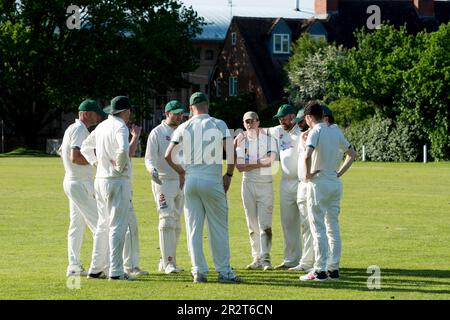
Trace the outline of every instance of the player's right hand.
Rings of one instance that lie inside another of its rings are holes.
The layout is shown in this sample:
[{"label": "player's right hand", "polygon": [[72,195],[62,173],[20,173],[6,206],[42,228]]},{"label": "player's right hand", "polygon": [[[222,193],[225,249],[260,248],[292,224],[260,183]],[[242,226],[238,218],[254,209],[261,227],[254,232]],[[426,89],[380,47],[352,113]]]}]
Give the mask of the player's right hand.
[{"label": "player's right hand", "polygon": [[152,171],[152,180],[156,183],[160,185],[162,184],[161,180],[159,178],[159,174],[156,168],[155,167]]}]

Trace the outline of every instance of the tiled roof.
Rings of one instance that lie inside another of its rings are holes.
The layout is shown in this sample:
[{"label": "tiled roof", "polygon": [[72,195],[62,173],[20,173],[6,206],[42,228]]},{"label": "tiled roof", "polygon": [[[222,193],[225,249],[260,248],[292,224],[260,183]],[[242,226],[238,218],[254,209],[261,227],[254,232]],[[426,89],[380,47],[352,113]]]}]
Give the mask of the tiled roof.
[{"label": "tiled roof", "polygon": [[[197,11],[198,15],[204,18],[207,24],[203,28],[203,32],[197,36],[197,40],[224,40],[229,26],[231,22],[231,17],[230,8],[226,6],[198,6],[193,9]],[[258,8],[254,7],[246,7],[238,6],[232,10],[233,16],[247,17],[272,18],[280,17],[284,18],[307,19],[313,16],[312,12],[295,11],[293,8],[285,7],[262,7]]]}]

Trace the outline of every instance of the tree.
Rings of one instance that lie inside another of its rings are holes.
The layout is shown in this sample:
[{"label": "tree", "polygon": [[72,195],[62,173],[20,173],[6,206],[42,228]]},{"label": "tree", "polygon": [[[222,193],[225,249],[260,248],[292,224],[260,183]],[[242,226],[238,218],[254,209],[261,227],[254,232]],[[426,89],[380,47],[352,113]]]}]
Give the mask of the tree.
[{"label": "tree", "polygon": [[332,92],[328,90],[329,83],[335,81],[332,76],[334,67],[340,63],[344,56],[344,48],[328,45],[323,39],[317,40],[313,39],[307,34],[303,34],[295,44],[293,50],[293,54],[285,68],[288,76],[288,84],[285,90],[289,96],[289,100],[294,104],[301,106],[305,105],[309,101],[314,99],[323,100],[329,100],[332,96]]},{"label": "tree", "polygon": [[333,84],[331,90],[340,97],[350,97],[375,104],[383,116],[394,118],[400,114],[399,102],[403,93],[402,86],[404,72],[412,67],[417,59],[423,47],[422,39],[408,34],[405,27],[398,29],[391,25],[387,24],[370,33],[362,29],[356,33],[358,45],[348,51],[345,61],[335,69],[334,77],[339,80]]},{"label": "tree", "polygon": [[404,75],[404,82],[402,86],[403,93],[400,106],[402,113],[401,117],[410,123],[415,123],[422,129],[418,133],[423,137],[427,137],[431,143],[431,154],[435,159],[444,160],[450,160],[450,112],[449,108],[450,104],[450,23],[441,25],[438,31],[429,34],[425,33],[420,33],[417,37],[424,38],[424,49],[421,53],[418,60]]},{"label": "tree", "polygon": [[194,49],[191,41],[200,31],[203,22],[192,9],[184,7],[176,0],[81,0],[76,3],[81,9],[81,29],[70,30],[66,24],[69,15],[65,11],[72,2],[60,0],[33,1],[29,0],[14,1],[0,0],[0,115],[15,134],[24,138],[27,147],[36,147],[39,131],[65,111],[72,110],[86,97],[94,98],[108,102],[114,95],[126,94],[139,107],[143,108],[147,100],[158,93],[186,85],[181,74],[195,70]]}]

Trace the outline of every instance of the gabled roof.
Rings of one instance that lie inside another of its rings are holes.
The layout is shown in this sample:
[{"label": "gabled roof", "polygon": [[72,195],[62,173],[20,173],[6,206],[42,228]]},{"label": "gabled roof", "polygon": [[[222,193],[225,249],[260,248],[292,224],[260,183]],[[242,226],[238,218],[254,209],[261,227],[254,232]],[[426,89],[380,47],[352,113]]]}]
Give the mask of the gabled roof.
[{"label": "gabled roof", "polygon": [[[283,85],[283,66],[281,60],[273,60],[268,47],[268,41],[270,36],[270,32],[273,28],[280,20],[280,18],[265,18],[241,17],[234,17],[232,22],[238,29],[244,40],[249,57],[265,95],[268,103],[279,100],[284,96]],[[284,20],[291,30],[293,40],[297,39],[301,31],[307,28],[308,21],[304,19],[282,19]]]},{"label": "gabled roof", "polygon": [[379,1],[375,0],[368,2],[364,1],[346,0],[340,0],[338,8],[338,14],[333,14],[326,20],[320,20],[328,32],[328,41],[342,44],[347,47],[352,47],[356,45],[356,40],[353,34],[356,30],[366,26],[367,20],[370,15],[366,12],[368,5],[376,5],[380,7],[382,24],[388,19],[394,26],[403,26],[405,23],[408,32],[414,34],[423,30],[433,31],[437,29],[440,23],[447,23],[450,18],[450,2],[446,1],[435,1],[435,18],[421,18],[419,17],[412,1],[389,1],[385,0]]}]

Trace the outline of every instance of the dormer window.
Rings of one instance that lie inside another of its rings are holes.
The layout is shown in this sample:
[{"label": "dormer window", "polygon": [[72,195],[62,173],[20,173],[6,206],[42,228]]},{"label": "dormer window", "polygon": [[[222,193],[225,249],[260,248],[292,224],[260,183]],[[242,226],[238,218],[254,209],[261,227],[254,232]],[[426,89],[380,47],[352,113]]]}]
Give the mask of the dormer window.
[{"label": "dormer window", "polygon": [[290,47],[289,34],[274,34],[273,37],[273,52],[276,54],[289,54],[290,52]]},{"label": "dormer window", "polygon": [[234,33],[231,33],[231,42],[232,46],[235,46],[237,41],[237,37],[236,32],[232,32]]}]

